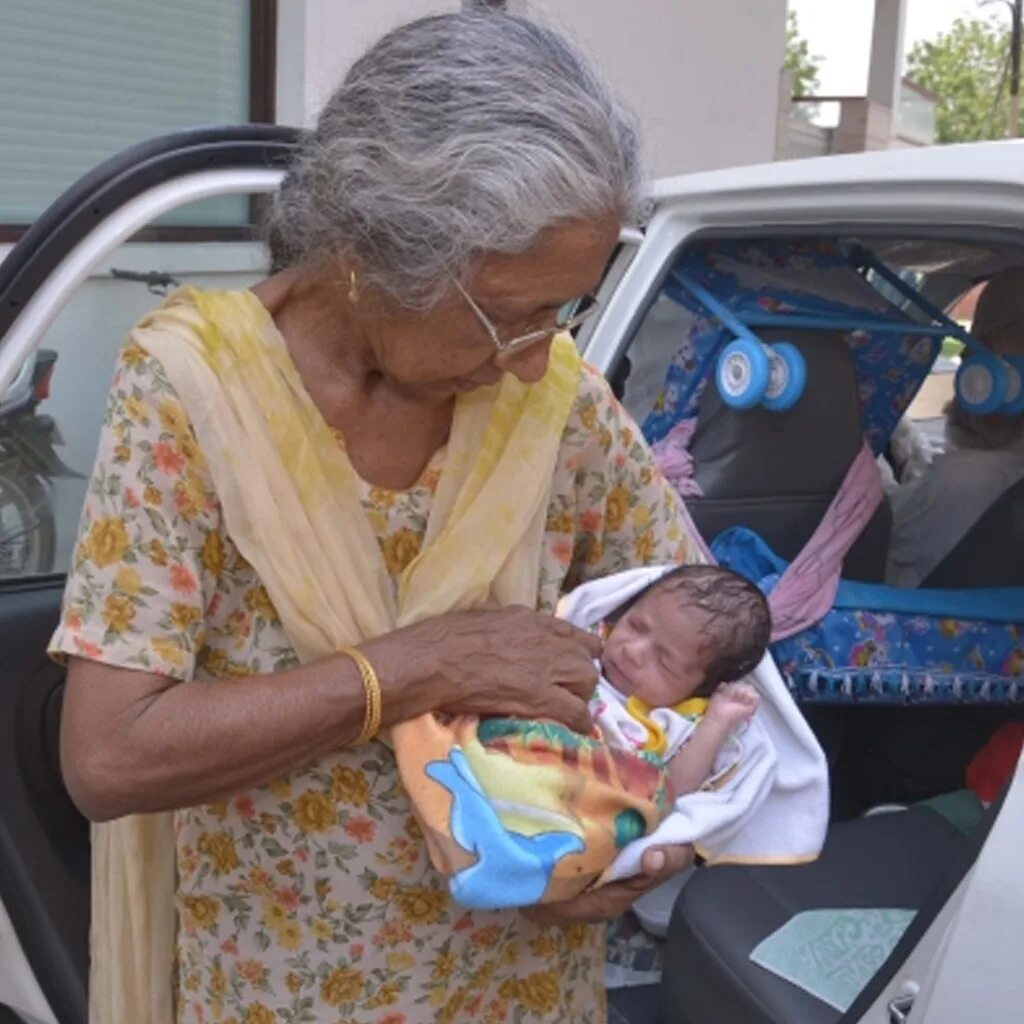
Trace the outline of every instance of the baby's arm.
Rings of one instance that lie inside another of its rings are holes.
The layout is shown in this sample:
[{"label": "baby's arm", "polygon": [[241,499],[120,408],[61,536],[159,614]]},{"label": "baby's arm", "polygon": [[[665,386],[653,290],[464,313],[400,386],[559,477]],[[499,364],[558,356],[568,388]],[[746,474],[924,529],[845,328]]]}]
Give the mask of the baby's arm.
[{"label": "baby's arm", "polygon": [[698,791],[711,774],[716,757],[733,729],[753,716],[759,704],[759,696],[753,687],[745,683],[727,683],[717,688],[709,701],[707,712],[695,728],[692,735],[668,764],[668,771],[677,797]]}]

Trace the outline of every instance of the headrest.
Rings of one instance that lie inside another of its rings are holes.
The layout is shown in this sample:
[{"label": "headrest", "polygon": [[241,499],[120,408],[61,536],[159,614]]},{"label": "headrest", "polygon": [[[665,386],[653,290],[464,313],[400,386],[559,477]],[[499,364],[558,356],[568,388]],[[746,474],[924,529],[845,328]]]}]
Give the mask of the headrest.
[{"label": "headrest", "polygon": [[857,377],[851,350],[839,333],[820,331],[788,331],[777,329],[757,332],[765,342],[790,341],[800,350],[806,362],[807,380],[803,395],[790,410],[777,413],[756,406],[748,410],[735,410],[723,402],[712,379],[704,390],[691,447],[695,478],[707,498],[740,498],[779,495],[827,495],[837,490],[862,443]]},{"label": "headrest", "polygon": [[972,333],[986,342],[991,336],[1010,328],[1019,332],[1024,325],[1024,267],[1012,267],[993,276],[983,288],[978,299],[972,325]]}]

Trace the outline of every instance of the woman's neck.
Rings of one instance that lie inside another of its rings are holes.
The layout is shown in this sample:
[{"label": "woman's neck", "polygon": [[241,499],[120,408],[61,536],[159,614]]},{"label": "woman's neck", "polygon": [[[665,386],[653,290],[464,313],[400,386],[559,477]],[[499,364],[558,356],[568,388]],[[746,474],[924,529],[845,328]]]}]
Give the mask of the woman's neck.
[{"label": "woman's neck", "polygon": [[416,483],[434,453],[448,440],[454,408],[454,399],[435,402],[404,394],[386,378],[378,365],[372,342],[352,312],[344,281],[331,282],[322,276],[312,279],[296,271],[286,271],[258,284],[253,290],[273,318],[304,386],[328,425],[342,434],[352,466],[366,482],[389,489],[404,490]]},{"label": "woman's neck", "polygon": [[340,278],[337,282],[324,274],[314,276],[298,270],[288,270],[265,280],[253,289],[272,317],[306,385],[323,380],[345,379],[359,390],[366,390],[381,373],[375,359],[372,344],[360,329]]}]

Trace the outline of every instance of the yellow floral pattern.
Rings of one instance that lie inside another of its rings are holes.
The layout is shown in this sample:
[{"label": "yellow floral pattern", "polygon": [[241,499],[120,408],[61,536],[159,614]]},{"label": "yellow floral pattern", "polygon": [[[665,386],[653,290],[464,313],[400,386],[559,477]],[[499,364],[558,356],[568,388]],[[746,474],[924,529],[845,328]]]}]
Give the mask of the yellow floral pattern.
[{"label": "yellow floral pattern", "polygon": [[[178,1017],[187,1024],[301,1024],[323,1020],[371,1024],[417,1024],[478,1019],[491,1024],[604,1021],[603,928],[538,928],[515,912],[471,913],[451,903],[427,856],[388,748],[376,744],[323,757],[303,771],[224,801],[179,811],[176,816],[179,882]],[[198,681],[277,671],[297,663],[266,590],[227,534],[209,474],[183,410],[157,361],[130,345],[119,360],[53,651]],[[552,611],[561,593],[585,580],[645,562],[685,560],[689,544],[674,494],[660,478],[643,441],[598,374],[585,368],[574,410],[564,434],[550,500],[537,606]],[[442,449],[408,492],[362,487],[361,496],[389,572],[395,577],[419,551],[444,460]]]}]

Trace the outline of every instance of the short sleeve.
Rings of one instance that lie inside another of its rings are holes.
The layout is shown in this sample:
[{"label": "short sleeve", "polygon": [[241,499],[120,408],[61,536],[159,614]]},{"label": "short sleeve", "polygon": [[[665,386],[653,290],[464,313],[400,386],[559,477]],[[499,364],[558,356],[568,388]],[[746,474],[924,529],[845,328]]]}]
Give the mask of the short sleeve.
[{"label": "short sleeve", "polygon": [[50,644],[50,654],[59,660],[69,655],[190,680],[203,639],[205,613],[215,595],[226,555],[221,516],[208,467],[199,449],[186,414],[158,361],[132,342],[122,350],[117,363],[93,472],[88,484],[73,561],[70,567],[59,624]]},{"label": "short sleeve", "polygon": [[574,556],[566,582],[567,587],[634,567],[653,564],[700,560],[700,550],[676,493],[663,477],[640,431],[598,372],[585,366],[579,397],[574,410],[575,430],[581,435],[575,466],[573,509],[575,532]]}]

